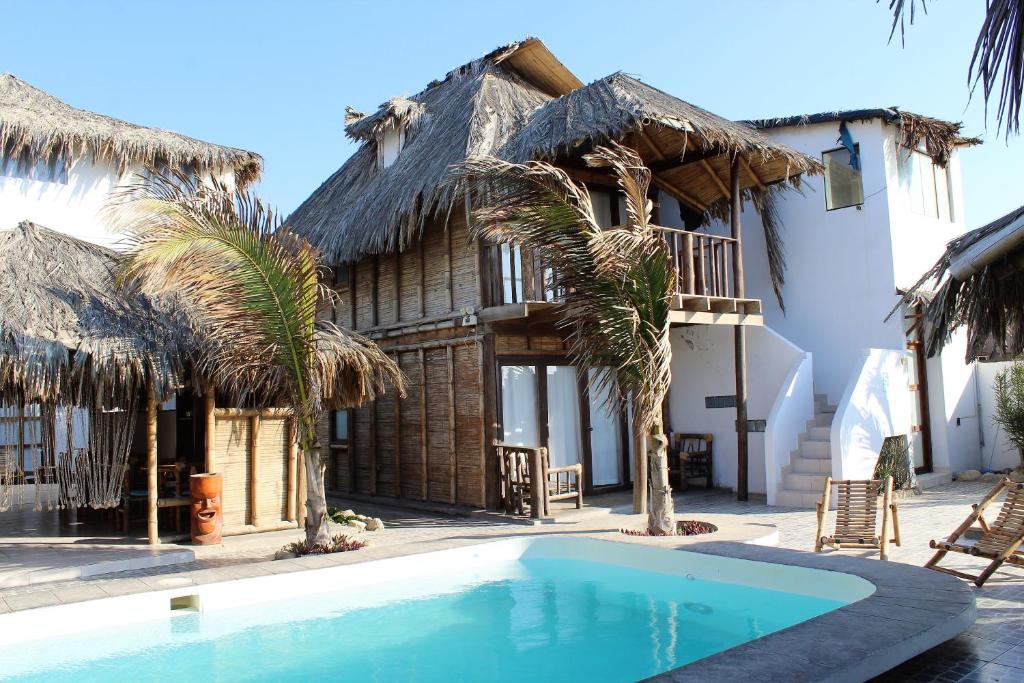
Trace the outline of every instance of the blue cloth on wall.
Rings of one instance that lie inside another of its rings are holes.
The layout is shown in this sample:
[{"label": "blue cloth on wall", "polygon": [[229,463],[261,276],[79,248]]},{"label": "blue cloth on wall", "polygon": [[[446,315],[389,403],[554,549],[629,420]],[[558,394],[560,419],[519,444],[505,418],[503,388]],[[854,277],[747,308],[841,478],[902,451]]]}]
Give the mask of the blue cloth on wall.
[{"label": "blue cloth on wall", "polygon": [[846,125],[846,121],[840,122],[838,143],[848,150],[850,157],[850,166],[859,172],[861,168],[859,157],[857,152],[853,138]]}]

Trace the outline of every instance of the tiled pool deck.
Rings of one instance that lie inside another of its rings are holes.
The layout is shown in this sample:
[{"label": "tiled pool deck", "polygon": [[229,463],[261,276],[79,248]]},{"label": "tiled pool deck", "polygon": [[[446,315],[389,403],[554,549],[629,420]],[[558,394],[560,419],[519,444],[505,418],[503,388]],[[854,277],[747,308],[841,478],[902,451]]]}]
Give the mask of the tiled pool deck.
[{"label": "tiled pool deck", "polygon": [[[613,506],[613,511],[594,509],[581,514],[571,511],[560,518],[566,520],[555,525],[527,526],[507,523],[496,518],[452,518],[436,514],[404,511],[363,503],[350,504],[356,511],[382,517],[389,527],[382,533],[366,534],[373,546],[355,553],[268,562],[276,549],[298,535],[295,531],[236,538],[217,549],[197,549],[195,562],[123,572],[114,575],[0,589],[0,613],[101,597],[355,562],[474,543],[523,534],[575,533],[646,543],[648,539],[623,537],[616,529],[641,526],[642,518],[620,513],[615,505],[627,503],[626,496],[594,498],[596,505]],[[1024,571],[1010,567],[996,573],[982,589],[976,589],[977,622],[968,632],[894,669],[879,680],[908,681],[1024,681]],[[903,547],[890,549],[891,561],[921,566],[931,555],[927,540],[947,535],[992,485],[954,483],[899,501]],[[814,511],[765,506],[763,500],[739,504],[729,493],[694,490],[677,498],[677,510],[682,519],[709,514],[740,515],[746,522],[776,525],[779,533],[779,547],[810,550],[816,526]],[[953,556],[947,566],[976,571],[982,561],[963,556]]]}]

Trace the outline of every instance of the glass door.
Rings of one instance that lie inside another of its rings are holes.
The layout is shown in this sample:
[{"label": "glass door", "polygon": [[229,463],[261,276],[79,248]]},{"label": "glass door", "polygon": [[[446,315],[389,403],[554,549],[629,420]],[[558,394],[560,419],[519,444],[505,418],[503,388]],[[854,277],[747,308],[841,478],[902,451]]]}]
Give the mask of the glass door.
[{"label": "glass door", "polygon": [[501,367],[501,390],[503,441],[510,444],[531,447],[538,447],[542,446],[538,425],[538,387],[536,367],[531,365],[508,365]]},{"label": "glass door", "polygon": [[622,446],[621,419],[618,410],[609,411],[608,407],[611,387],[600,387],[597,380],[598,371],[591,368],[588,372],[588,396],[590,427],[591,468],[592,486],[618,485],[622,483]]},{"label": "glass door", "polygon": [[546,369],[546,393],[549,460],[552,467],[558,467],[575,464],[582,462],[582,450],[579,391],[576,369],[571,366],[562,366],[548,365]]}]

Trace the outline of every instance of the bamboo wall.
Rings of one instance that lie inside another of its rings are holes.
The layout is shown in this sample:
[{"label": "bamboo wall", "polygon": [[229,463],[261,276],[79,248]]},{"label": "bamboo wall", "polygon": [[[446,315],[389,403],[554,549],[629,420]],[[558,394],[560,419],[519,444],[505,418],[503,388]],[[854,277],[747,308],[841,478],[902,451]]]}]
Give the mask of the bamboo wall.
[{"label": "bamboo wall", "polygon": [[[469,238],[463,217],[453,215],[447,229],[436,223],[429,226],[422,240],[399,254],[369,257],[350,267],[349,279],[336,286],[342,305],[330,313],[340,325],[352,327],[374,339],[399,365],[407,377],[406,398],[399,400],[392,390],[372,403],[351,411],[348,448],[329,447],[327,484],[332,490],[479,507],[494,503],[488,489],[495,483],[484,435],[486,401],[482,373],[483,348],[474,320],[463,320],[464,313],[480,310],[479,249]],[[322,443],[329,444],[330,428],[327,419],[321,426]]]}]

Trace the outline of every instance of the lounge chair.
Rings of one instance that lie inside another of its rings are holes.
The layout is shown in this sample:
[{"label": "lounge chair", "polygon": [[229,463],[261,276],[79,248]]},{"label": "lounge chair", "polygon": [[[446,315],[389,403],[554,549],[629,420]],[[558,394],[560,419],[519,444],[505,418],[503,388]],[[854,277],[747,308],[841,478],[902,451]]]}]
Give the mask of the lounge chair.
[{"label": "lounge chair", "polygon": [[[1005,562],[1024,567],[1024,560],[1019,553],[1024,536],[1024,484],[1012,482],[1009,478],[1003,478],[985,497],[980,503],[972,505],[973,511],[961,525],[944,541],[930,540],[930,547],[937,550],[936,554],[926,563],[924,567],[973,581],[979,588]],[[977,576],[936,565],[950,551],[990,559],[989,565]],[[1005,490],[1006,498],[996,520],[990,525],[983,516],[985,509]],[[960,537],[977,522],[982,532],[981,538],[972,545],[966,545],[959,542]]]},{"label": "lounge chair", "polygon": [[[825,545],[837,550],[842,549],[866,548],[879,550],[881,560],[888,560],[888,543],[901,544],[896,503],[892,502],[893,481],[891,476],[881,480],[845,480],[835,481],[829,476],[825,483],[822,500],[817,503],[817,531],[814,550],[820,553]],[[829,508],[832,486],[836,486],[836,523],[834,533],[830,536],[824,536],[826,516]],[[876,532],[876,524],[879,491],[882,493],[882,524],[881,533]],[[890,539],[890,523],[892,535]]]}]

